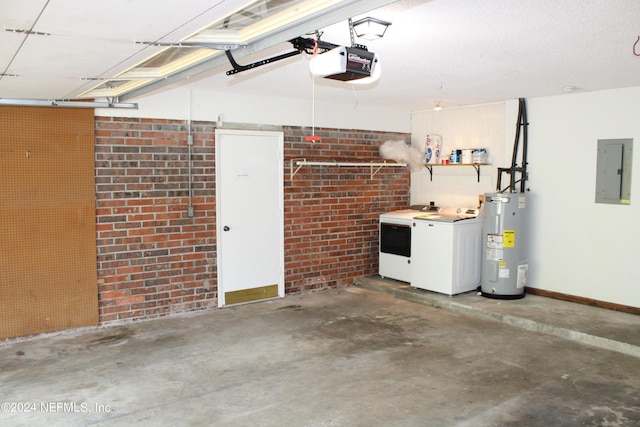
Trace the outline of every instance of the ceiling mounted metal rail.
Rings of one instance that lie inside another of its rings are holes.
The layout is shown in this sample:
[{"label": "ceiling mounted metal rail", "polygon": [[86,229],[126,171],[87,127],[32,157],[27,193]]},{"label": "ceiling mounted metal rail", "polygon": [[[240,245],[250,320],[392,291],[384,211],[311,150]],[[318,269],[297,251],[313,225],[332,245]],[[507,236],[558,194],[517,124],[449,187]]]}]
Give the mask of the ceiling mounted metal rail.
[{"label": "ceiling mounted metal rail", "polygon": [[131,109],[138,109],[138,103],[129,103],[111,102],[107,101],[103,102],[83,101],[51,100],[25,99],[0,98],[0,105],[11,106],[28,106],[51,107],[83,108],[108,108]]},{"label": "ceiling mounted metal rail", "polygon": [[225,53],[233,69],[226,72],[226,75],[231,75],[281,60],[304,53],[312,54],[316,44],[320,54],[339,46],[337,45],[319,40],[315,40],[307,38],[299,37],[289,41],[296,50],[279,55],[271,57],[245,65],[241,65],[236,62],[232,55],[231,50],[227,49],[226,48]]}]

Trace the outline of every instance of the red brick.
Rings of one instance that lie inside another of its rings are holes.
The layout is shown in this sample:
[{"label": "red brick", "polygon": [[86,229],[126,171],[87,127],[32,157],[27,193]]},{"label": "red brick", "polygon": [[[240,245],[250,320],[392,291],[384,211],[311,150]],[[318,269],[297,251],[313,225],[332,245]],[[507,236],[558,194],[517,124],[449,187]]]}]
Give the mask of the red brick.
[{"label": "red brick", "polygon": [[140,303],[144,302],[144,296],[128,296],[130,297],[125,297],[117,298],[116,301],[117,305],[119,306],[132,305],[130,304]]}]

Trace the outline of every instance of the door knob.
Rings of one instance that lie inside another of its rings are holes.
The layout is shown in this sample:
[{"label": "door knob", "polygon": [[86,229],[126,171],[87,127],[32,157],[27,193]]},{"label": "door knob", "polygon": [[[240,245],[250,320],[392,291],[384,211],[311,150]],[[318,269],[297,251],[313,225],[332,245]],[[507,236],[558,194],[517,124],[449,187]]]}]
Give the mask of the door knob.
[{"label": "door knob", "polygon": [[224,230],[225,232],[230,230],[230,227],[225,225],[223,228],[223,232]]}]

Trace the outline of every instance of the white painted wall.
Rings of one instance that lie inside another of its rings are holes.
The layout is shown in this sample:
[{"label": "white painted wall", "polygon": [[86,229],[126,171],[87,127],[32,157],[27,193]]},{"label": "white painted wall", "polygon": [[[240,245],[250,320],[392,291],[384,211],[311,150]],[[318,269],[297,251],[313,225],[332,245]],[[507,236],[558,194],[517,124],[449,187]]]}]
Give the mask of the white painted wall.
[{"label": "white painted wall", "polygon": [[[96,116],[162,118],[182,120],[220,121],[224,123],[245,123],[267,125],[312,126],[313,122],[311,88],[307,99],[263,97],[230,92],[220,92],[200,87],[182,87],[161,92],[125,102],[137,102],[139,107],[137,110],[123,109],[96,109]],[[390,108],[382,106],[365,106],[359,102],[355,91],[350,103],[332,101],[332,88],[317,88],[315,96],[315,126],[348,129],[362,129],[395,132],[411,132],[411,114],[409,109]]]},{"label": "white painted wall", "polygon": [[[624,89],[527,99],[529,142],[529,239],[528,243],[529,267],[528,285],[532,287],[640,308],[640,288],[635,266],[640,260],[640,152],[640,87]],[[431,184],[424,172],[412,174],[412,204],[434,199],[453,205],[464,205],[475,200],[475,190],[494,192],[497,166],[509,166],[516,125],[517,99],[501,105],[491,115],[492,106],[481,106],[465,109],[414,114],[413,125],[414,144],[422,144],[427,131],[442,132],[445,151],[460,141],[475,146],[474,137],[491,136],[492,166],[484,173],[480,185],[476,184],[473,170],[467,173],[434,170],[434,180]],[[595,204],[595,185],[597,150],[597,139],[633,138],[636,149],[634,155],[630,206]],[[494,141],[503,132],[502,147]],[[483,122],[492,129],[484,129]]]},{"label": "white painted wall", "polygon": [[[508,166],[511,160],[509,151],[505,159],[505,103],[497,103],[469,107],[415,112],[412,119],[412,145],[424,152],[427,134],[439,134],[442,139],[442,152],[448,154],[454,149],[487,148],[490,166],[482,166],[480,170],[480,182],[478,182],[476,170],[470,166],[434,166],[431,180],[428,170],[412,174],[411,204],[425,204],[431,201],[442,207],[478,207],[478,195],[495,191],[497,174],[496,167]],[[511,133],[514,137],[516,119],[514,116]]]},{"label": "white painted wall", "polygon": [[[531,217],[530,261],[530,282],[534,287],[637,307],[640,307],[640,292],[639,279],[634,267],[640,262],[640,118],[640,87],[634,88],[533,99],[528,102],[528,114],[530,123],[530,175],[531,199],[529,212]],[[597,149],[597,139],[633,138],[635,144],[631,190],[631,206],[595,204],[595,188]]]}]

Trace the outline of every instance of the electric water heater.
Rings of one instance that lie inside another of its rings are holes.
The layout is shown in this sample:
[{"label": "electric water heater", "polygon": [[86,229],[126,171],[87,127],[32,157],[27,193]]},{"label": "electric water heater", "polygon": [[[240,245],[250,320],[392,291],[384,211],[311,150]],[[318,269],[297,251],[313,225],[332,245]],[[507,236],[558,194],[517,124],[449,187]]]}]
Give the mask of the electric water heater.
[{"label": "electric water heater", "polygon": [[526,241],[526,218],[527,206],[525,193],[488,193],[484,195],[483,214],[483,248],[481,294],[486,297],[501,299],[516,299],[524,297],[528,270],[528,264],[525,247]]}]

